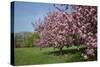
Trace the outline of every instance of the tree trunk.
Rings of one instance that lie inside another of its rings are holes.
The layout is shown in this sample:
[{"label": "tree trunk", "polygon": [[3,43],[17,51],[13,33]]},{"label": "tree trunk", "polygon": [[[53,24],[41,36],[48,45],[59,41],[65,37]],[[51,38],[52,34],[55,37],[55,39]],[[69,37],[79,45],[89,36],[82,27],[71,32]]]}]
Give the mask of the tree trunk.
[{"label": "tree trunk", "polygon": [[60,49],[60,55],[63,55],[62,46]]},{"label": "tree trunk", "polygon": [[40,52],[42,49],[42,47],[40,47]]}]

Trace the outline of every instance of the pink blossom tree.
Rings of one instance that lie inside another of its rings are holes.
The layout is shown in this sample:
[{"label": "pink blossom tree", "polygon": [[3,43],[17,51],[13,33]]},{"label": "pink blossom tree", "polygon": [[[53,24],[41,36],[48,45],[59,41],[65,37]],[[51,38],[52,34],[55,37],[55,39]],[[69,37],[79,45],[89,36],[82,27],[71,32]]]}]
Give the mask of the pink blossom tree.
[{"label": "pink blossom tree", "polygon": [[81,38],[82,37],[84,40],[84,44],[87,46],[86,53],[87,56],[93,56],[96,54],[94,53],[96,48],[97,48],[97,7],[95,6],[83,6],[79,5],[77,6],[72,6],[75,12],[72,14],[74,23],[76,23],[75,26],[77,27],[77,31]]},{"label": "pink blossom tree", "polygon": [[59,48],[61,53],[62,53],[62,48],[65,46],[78,45],[81,43],[87,46],[86,53],[87,56],[92,56],[96,55],[94,53],[94,49],[97,48],[97,7],[95,6],[87,6],[75,5],[71,5],[72,9],[72,12],[70,14],[67,12],[66,11],[68,5],[62,5],[60,6],[65,6],[65,9],[60,9],[58,6],[54,5],[58,10],[59,11],[53,12],[49,12],[47,16],[45,17],[43,21],[36,21],[40,24],[33,25],[35,26],[35,29],[38,33],[40,37],[39,41],[38,39],[37,42],[37,46],[44,47],[49,47],[51,46],[55,48]]},{"label": "pink blossom tree", "polygon": [[66,15],[66,14],[59,11],[57,12],[51,12],[47,15],[49,16],[46,16],[44,20],[38,25],[37,24],[36,30],[39,34],[40,35],[40,39],[38,41],[37,45],[41,47],[47,47],[51,46],[55,48],[59,48],[61,53],[62,53],[62,49],[64,46],[68,46],[71,45],[71,44],[74,39],[71,37],[70,36],[74,35],[74,31],[72,29],[71,24],[72,26],[71,19],[68,17],[71,15]]}]

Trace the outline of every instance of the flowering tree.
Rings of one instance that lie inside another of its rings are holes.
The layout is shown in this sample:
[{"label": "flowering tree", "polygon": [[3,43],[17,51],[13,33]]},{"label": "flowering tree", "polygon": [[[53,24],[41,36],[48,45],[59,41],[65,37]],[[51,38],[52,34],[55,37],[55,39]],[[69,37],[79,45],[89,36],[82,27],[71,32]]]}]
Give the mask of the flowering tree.
[{"label": "flowering tree", "polygon": [[71,15],[65,15],[67,14],[57,11],[59,12],[50,12],[47,17],[45,17],[44,21],[42,21],[38,26],[37,24],[36,30],[40,35],[40,39],[38,41],[37,45],[41,47],[47,47],[51,46],[55,48],[59,48],[62,53],[62,48],[65,46],[69,46],[69,43],[71,46],[71,44],[74,39],[71,37],[69,36],[71,36],[75,33],[74,32],[72,34],[72,30],[73,31],[71,25],[73,24],[69,21],[71,20],[67,17]]},{"label": "flowering tree", "polygon": [[81,37],[84,39],[84,43],[87,47],[86,52],[87,56],[94,56],[95,54],[94,53],[94,49],[97,48],[97,7],[95,6],[73,6],[74,11],[77,11],[73,13],[72,14],[74,23],[77,23],[75,25],[78,33],[80,36]]},{"label": "flowering tree", "polygon": [[55,48],[59,48],[61,53],[62,53],[62,48],[65,46],[71,46],[72,44],[75,45],[75,44],[78,45],[82,43],[83,44],[87,46],[86,53],[87,56],[94,56],[95,54],[94,55],[94,50],[97,46],[97,7],[95,6],[87,6],[73,5],[69,6],[72,7],[72,12],[70,14],[67,12],[65,11],[68,9],[68,5],[60,5],[62,6],[66,6],[64,7],[66,8],[62,9],[58,7],[59,6],[53,5],[59,10],[55,12],[49,12],[47,16],[45,17],[43,21],[38,20],[40,21],[37,22],[40,23],[35,25],[35,29],[38,33],[40,37],[39,41],[38,39],[37,42],[37,46],[44,47],[49,47],[51,46]]}]

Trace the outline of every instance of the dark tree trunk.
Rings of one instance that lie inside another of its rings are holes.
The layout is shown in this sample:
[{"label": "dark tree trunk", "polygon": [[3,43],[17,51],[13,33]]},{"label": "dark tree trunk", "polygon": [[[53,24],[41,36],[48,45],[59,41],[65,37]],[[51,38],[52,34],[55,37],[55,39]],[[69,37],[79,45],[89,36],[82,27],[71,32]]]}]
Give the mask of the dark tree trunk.
[{"label": "dark tree trunk", "polygon": [[42,49],[42,47],[40,47],[40,52]]},{"label": "dark tree trunk", "polygon": [[60,49],[60,55],[63,55],[62,46]]}]

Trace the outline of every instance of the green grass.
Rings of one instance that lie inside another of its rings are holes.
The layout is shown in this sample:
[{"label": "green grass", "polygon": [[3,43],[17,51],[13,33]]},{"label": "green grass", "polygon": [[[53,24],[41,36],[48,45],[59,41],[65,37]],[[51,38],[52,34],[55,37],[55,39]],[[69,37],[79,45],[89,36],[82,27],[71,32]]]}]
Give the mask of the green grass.
[{"label": "green grass", "polygon": [[35,47],[33,48],[15,48],[15,65],[24,65],[39,64],[44,64],[59,63],[74,62],[82,61],[95,60],[96,60],[96,58],[92,58],[92,59],[85,60],[81,55],[84,50],[83,46],[82,48],[81,46],[79,51],[77,48],[77,47],[63,48],[63,51],[64,55],[59,55],[59,50],[57,49],[54,50],[53,48],[43,48],[41,51],[40,48]]}]

